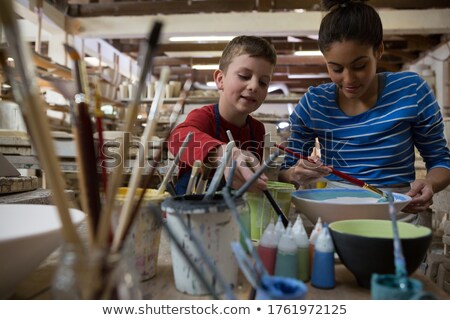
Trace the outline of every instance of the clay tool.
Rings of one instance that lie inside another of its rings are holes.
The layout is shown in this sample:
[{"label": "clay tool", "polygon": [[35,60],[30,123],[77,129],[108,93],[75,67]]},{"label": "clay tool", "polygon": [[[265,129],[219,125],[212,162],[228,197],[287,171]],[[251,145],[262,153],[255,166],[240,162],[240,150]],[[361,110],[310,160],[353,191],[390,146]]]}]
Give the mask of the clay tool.
[{"label": "clay tool", "polygon": [[64,44],[65,49],[74,63],[73,76],[75,80],[76,90],[77,94],[70,100],[74,102],[75,110],[75,122],[78,148],[80,160],[80,165],[79,172],[81,177],[80,182],[81,182],[80,191],[87,200],[87,207],[83,208],[86,212],[91,223],[92,242],[96,236],[100,220],[101,204],[99,192],[100,188],[97,170],[97,162],[93,136],[92,124],[89,112],[89,106],[88,101],[89,89],[86,70],[83,60],[75,48],[67,44]]},{"label": "clay tool", "polygon": [[270,164],[279,156],[280,152],[281,151],[277,150],[269,156],[264,162],[262,166],[260,166],[253,176],[242,185],[237,191],[234,196],[235,197],[239,197],[243,195],[248,189],[259,177]]},{"label": "clay tool", "polygon": [[229,174],[229,178],[227,181],[226,187],[222,190],[223,197],[227,205],[230,209],[233,216],[236,220],[239,226],[240,232],[246,246],[247,250],[251,255],[255,261],[255,267],[258,275],[261,277],[268,274],[266,269],[263,264],[254,247],[251,241],[243,223],[239,216],[239,213],[236,206],[235,201],[234,202],[235,197],[232,197],[231,192],[232,188],[231,187],[232,181],[236,167],[236,161],[232,159],[231,168]]},{"label": "clay tool", "polygon": [[248,281],[254,289],[261,289],[261,283],[260,276],[257,271],[252,260],[248,257],[244,250],[242,246],[239,242],[232,242],[231,247],[233,254],[241,270]]},{"label": "clay tool", "polygon": [[[144,63],[142,64],[141,71],[139,78],[138,86],[132,101],[127,107],[127,111],[125,123],[123,131],[130,132],[136,120],[139,109],[140,101],[147,76],[151,69],[153,58],[156,53],[156,49],[162,27],[162,23],[156,20],[151,29],[147,41],[147,49],[144,55]],[[117,165],[113,171],[108,182],[108,188],[106,195],[105,203],[102,210],[100,225],[101,227],[97,239],[98,245],[101,247],[106,247],[107,242],[110,231],[111,219],[116,193],[122,181],[123,173],[123,165]],[[118,154],[124,154],[124,145],[122,142],[119,146]]]},{"label": "clay tool", "polygon": [[394,200],[392,192],[389,191],[387,194],[389,203],[389,214],[392,224],[393,233],[394,239],[393,237],[394,254],[395,272],[398,283],[399,288],[402,290],[408,290],[408,278],[406,268],[406,264],[403,252],[396,219],[396,211],[394,205]]},{"label": "clay tool", "polygon": [[236,146],[234,141],[230,141],[226,146],[220,165],[218,166],[207,191],[205,195],[204,200],[211,200],[218,188],[222,178],[224,174],[225,168],[231,158],[232,153],[232,149]]},{"label": "clay tool", "polygon": [[194,133],[190,132],[189,132],[182,144],[182,145],[179,150],[172,163],[167,171],[163,180],[159,188],[158,187],[157,195],[161,195],[166,189],[168,183],[171,179],[174,171],[175,169],[178,165],[181,157],[187,148],[187,146],[191,139]]},{"label": "clay tool", "polygon": [[[356,178],[342,172],[333,168],[331,168],[333,174],[343,179],[364,189],[375,193],[382,197],[380,200],[384,201],[388,198],[387,197],[386,193],[381,190],[362,181]],[[299,153],[291,150],[285,147],[278,144],[275,144],[276,147],[284,151],[285,152],[295,156],[296,157],[305,160],[309,162],[314,163],[314,162],[310,160],[306,157]]]},{"label": "clay tool", "polygon": [[59,217],[62,225],[62,233],[65,241],[81,248],[81,243],[80,238],[71,219],[69,211],[69,203],[65,192],[66,188],[64,183],[63,176],[59,170],[60,166],[58,159],[54,150],[49,142],[52,140],[49,123],[45,116],[43,103],[37,83],[36,85],[34,64],[30,56],[29,46],[24,44],[13,7],[13,1],[2,1],[2,8],[0,11],[0,19],[3,25],[3,30],[7,41],[9,45],[8,50],[14,60],[15,67],[13,68],[7,65],[5,55],[0,57],[4,70],[6,70],[10,82],[13,88],[13,93],[17,102],[21,108],[29,134],[32,139],[33,144],[37,151],[39,159],[53,192],[52,198],[58,210]]},{"label": "clay tool", "polygon": [[201,171],[202,162],[199,160],[195,160],[192,168],[189,181],[187,187],[185,195],[190,195],[194,193],[194,188],[196,184],[197,178]]}]

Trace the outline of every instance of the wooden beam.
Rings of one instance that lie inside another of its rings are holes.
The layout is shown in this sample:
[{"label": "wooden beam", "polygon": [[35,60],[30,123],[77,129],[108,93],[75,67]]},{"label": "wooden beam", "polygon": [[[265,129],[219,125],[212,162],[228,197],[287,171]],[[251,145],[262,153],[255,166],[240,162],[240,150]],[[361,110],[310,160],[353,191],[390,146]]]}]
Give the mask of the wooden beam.
[{"label": "wooden beam", "polygon": [[[131,15],[136,16],[142,15],[175,14],[216,13],[231,12],[248,12],[255,11],[264,12],[287,11],[299,9],[308,10],[320,10],[319,1],[315,0],[279,0],[275,1],[269,0],[225,0],[192,1],[180,0],[172,0],[170,1],[122,1],[118,2],[104,1],[85,3],[78,3],[81,1],[70,1],[67,12],[69,16],[76,17],[117,16]],[[401,0],[373,0],[369,3],[377,8],[410,9],[450,8],[449,0],[430,0],[426,1],[420,0],[407,1]]]},{"label": "wooden beam", "polygon": [[[131,16],[113,17],[100,17],[71,19],[68,31],[81,37],[120,38],[145,38],[145,33],[156,20],[162,21],[164,25],[162,42],[170,36],[215,35],[235,35],[242,34],[244,29],[246,34],[265,36],[298,36],[317,35],[323,14],[315,11],[303,12],[255,12],[209,13],[164,15],[158,16],[152,15],[132,17],[134,23],[130,23]],[[426,10],[379,10],[384,27],[384,35],[405,34],[443,34],[450,33],[450,9],[430,9]]]}]

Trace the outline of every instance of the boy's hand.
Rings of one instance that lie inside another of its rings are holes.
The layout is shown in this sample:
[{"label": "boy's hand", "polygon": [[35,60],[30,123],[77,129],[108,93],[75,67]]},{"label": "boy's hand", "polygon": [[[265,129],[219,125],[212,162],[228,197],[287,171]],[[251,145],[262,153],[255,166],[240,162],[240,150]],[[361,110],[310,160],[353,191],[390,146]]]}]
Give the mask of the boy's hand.
[{"label": "boy's hand", "polygon": [[[252,153],[235,147],[232,151],[232,160],[236,160],[236,169],[233,177],[232,186],[234,189],[238,189],[247,181],[254,175],[254,171],[258,170],[260,166],[259,162]],[[267,188],[267,184],[268,178],[263,173],[251,186],[248,190],[250,192],[261,192]],[[228,180],[231,167],[227,165],[224,175],[226,180]]]}]

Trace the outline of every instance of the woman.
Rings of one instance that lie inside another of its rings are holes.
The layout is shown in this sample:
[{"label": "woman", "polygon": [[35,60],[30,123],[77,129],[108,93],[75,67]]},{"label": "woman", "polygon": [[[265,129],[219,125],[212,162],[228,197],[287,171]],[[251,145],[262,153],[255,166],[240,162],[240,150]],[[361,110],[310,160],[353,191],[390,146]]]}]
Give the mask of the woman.
[{"label": "woman", "polygon": [[[450,155],[444,135],[444,127],[439,106],[430,88],[424,80],[413,72],[377,73],[377,62],[384,52],[382,23],[378,13],[364,1],[336,1],[322,1],[324,7],[330,11],[322,20],[319,32],[319,47],[325,58],[332,83],[311,87],[296,107],[290,118],[292,129],[288,147],[307,156],[314,146],[314,140],[317,136],[322,146],[322,160],[326,166],[314,165],[287,155],[279,177],[282,181],[307,183],[330,173],[329,165],[374,186],[404,192],[413,199],[403,211],[411,213],[421,213],[431,205],[433,194],[445,188],[450,182]],[[415,179],[415,146],[426,163],[427,173],[424,179]],[[339,177],[329,175],[328,180],[339,182]]]}]

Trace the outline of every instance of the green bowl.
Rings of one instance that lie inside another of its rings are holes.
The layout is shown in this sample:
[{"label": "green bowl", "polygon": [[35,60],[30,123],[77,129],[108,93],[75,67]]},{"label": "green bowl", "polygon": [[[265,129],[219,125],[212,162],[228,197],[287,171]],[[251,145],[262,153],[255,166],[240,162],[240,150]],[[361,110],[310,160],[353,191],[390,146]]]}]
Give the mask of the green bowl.
[{"label": "green bowl", "polygon": [[[329,226],[336,252],[344,265],[353,273],[359,285],[369,289],[372,273],[383,274],[395,274],[392,224],[390,220],[384,220],[354,219],[352,220],[344,220],[333,222]],[[431,230],[427,227],[419,226],[403,222],[397,222],[408,274],[412,273],[419,267],[425,256],[430,244],[432,236]]]}]

